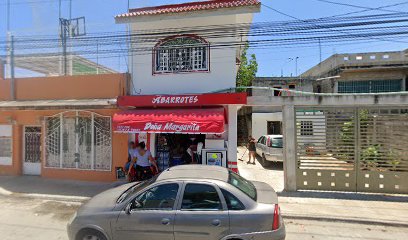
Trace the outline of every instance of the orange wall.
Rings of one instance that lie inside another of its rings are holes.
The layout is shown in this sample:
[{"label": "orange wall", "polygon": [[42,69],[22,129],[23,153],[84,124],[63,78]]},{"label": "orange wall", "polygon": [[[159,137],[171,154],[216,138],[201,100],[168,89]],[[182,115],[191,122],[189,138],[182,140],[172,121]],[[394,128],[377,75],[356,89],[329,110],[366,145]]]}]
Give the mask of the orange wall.
[{"label": "orange wall", "polygon": [[[126,95],[127,90],[128,74],[102,74],[98,75],[89,75],[69,76],[47,77],[25,78],[19,78],[15,79],[15,92],[17,100],[35,100],[58,99],[79,99],[102,98],[116,98],[117,96]],[[10,79],[0,79],[0,100],[10,100]]]},{"label": "orange wall", "polygon": [[[23,127],[26,125],[37,125],[42,126],[41,119],[45,116],[51,116],[64,111],[62,110],[36,110],[2,111],[0,109],[0,124],[10,124],[10,119],[15,120],[13,127],[13,166],[6,166],[0,165],[0,175],[22,175],[23,143]],[[127,160],[128,148],[127,150],[128,135],[124,134],[112,133],[112,171],[98,171],[82,170],[60,169],[44,168],[44,156],[42,156],[42,163],[41,176],[46,178],[69,179],[91,181],[115,181],[116,178],[115,167],[123,167]],[[111,116],[119,110],[113,109],[103,109],[101,110],[88,110],[106,116]],[[42,137],[44,138],[44,128]]]}]

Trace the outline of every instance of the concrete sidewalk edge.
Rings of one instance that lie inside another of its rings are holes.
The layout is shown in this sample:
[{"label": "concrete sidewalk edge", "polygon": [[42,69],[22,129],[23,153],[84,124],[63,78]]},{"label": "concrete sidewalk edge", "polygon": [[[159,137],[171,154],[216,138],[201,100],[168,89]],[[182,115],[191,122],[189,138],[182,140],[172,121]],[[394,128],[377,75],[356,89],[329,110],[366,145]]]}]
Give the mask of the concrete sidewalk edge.
[{"label": "concrete sidewalk edge", "polygon": [[285,221],[286,220],[292,219],[297,220],[310,220],[314,221],[333,222],[339,222],[355,224],[367,225],[388,226],[393,227],[408,228],[408,223],[404,222],[392,222],[379,219],[380,220],[369,219],[365,219],[361,218],[357,219],[355,218],[339,217],[315,216],[308,216],[304,215],[292,214],[288,213],[290,214],[281,214]]}]

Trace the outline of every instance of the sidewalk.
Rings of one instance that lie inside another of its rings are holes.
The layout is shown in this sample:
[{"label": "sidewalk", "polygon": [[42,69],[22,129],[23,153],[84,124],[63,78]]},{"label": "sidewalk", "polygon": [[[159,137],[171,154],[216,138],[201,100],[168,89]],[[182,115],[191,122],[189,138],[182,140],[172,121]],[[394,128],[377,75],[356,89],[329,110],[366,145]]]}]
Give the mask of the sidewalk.
[{"label": "sidewalk", "polygon": [[101,192],[121,184],[120,182],[111,183],[93,182],[89,182],[66,180],[47,179],[35,176],[0,176],[0,195],[39,198],[55,200],[78,201],[82,202],[87,200]]},{"label": "sidewalk", "polygon": [[[370,194],[330,192],[307,191],[291,192],[286,192],[283,190],[284,184],[282,164],[280,164],[265,168],[257,161],[255,166],[246,164],[249,155],[245,154],[243,162],[239,161],[238,166],[241,175],[250,180],[267,182],[277,191],[279,198],[281,210],[285,219],[301,219],[326,221],[343,221],[341,222],[368,224],[396,226],[408,228],[408,195],[392,195]],[[245,148],[238,148],[238,152],[239,158],[243,153]]]}]

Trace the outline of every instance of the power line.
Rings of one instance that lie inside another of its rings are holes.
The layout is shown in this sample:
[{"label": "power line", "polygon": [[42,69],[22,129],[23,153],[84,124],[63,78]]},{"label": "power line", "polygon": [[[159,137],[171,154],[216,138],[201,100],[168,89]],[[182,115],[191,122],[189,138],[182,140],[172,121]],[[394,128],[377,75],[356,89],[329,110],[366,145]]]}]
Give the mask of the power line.
[{"label": "power line", "polygon": [[315,0],[317,1],[327,3],[338,5],[351,7],[363,9],[372,11],[372,10],[389,12],[396,13],[405,13],[407,12],[392,10],[390,10],[382,8],[374,8],[362,6],[350,4],[345,3],[341,3],[327,0]]}]

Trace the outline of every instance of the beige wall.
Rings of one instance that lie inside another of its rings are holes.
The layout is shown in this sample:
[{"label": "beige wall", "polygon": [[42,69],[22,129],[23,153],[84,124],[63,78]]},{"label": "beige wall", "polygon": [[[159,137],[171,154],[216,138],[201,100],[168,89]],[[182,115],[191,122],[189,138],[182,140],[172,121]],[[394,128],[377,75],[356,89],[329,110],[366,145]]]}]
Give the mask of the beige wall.
[{"label": "beige wall", "polygon": [[[15,81],[15,88],[16,100],[35,100],[58,99],[81,99],[104,98],[116,98],[117,96],[126,95],[127,91],[128,74],[101,74],[99,75],[62,76],[56,77],[17,78]],[[10,100],[10,79],[0,80],[0,101]]]},{"label": "beige wall", "polygon": [[[0,175],[22,175],[23,148],[23,130],[25,125],[37,125],[42,126],[42,120],[44,116],[51,116],[64,111],[65,110],[36,110],[4,111],[0,110],[0,124],[13,124],[13,151],[12,156],[13,160],[11,166],[0,165]],[[92,181],[114,181],[116,178],[115,167],[123,167],[127,160],[128,148],[128,135],[115,133],[112,132],[112,170],[110,171],[73,170],[69,169],[64,169],[44,168],[44,156],[42,156],[42,161],[41,176],[46,178],[69,179]],[[114,109],[104,109],[94,110],[90,109],[88,110],[106,116],[113,116],[113,114],[120,110]],[[44,142],[44,130],[43,128],[42,143]],[[43,150],[41,154],[45,154]]]}]

